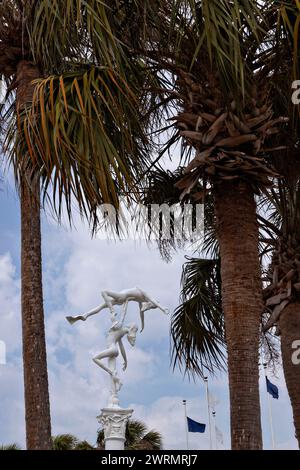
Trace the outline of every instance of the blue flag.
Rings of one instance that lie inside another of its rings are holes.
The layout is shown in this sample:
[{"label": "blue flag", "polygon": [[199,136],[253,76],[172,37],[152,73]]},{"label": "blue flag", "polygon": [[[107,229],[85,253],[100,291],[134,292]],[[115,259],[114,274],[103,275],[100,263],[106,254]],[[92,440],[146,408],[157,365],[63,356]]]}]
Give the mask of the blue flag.
[{"label": "blue flag", "polygon": [[268,377],[266,377],[267,392],[272,395],[273,398],[278,399],[279,397],[279,392],[278,387],[269,381]]},{"label": "blue flag", "polygon": [[188,417],[187,416],[188,432],[195,432],[204,433],[205,431],[206,425],[201,423],[199,423],[195,421]]}]

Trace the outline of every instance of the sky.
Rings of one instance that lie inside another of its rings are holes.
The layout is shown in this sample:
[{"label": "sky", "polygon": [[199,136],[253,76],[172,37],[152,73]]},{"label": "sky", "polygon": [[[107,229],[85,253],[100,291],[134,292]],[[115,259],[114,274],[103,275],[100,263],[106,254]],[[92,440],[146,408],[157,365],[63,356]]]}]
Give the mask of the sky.
[{"label": "sky", "polygon": [[[94,444],[99,426],[96,417],[107,403],[109,390],[108,375],[93,363],[92,358],[105,347],[105,332],[109,324],[109,316],[106,310],[84,322],[78,322],[72,326],[65,320],[65,316],[83,313],[102,303],[101,290],[120,290],[138,286],[144,289],[172,312],[178,304],[182,264],[186,253],[179,251],[169,264],[162,260],[155,244],[150,246],[141,241],[130,241],[114,242],[91,237],[88,229],[80,220],[76,220],[76,229],[70,230],[67,225],[60,225],[48,214],[43,214],[42,225],[44,298],[52,427],[52,434],[71,433]],[[187,399],[187,415],[197,421],[208,424],[208,417],[204,383],[200,378],[192,382],[170,366],[170,319],[158,310],[151,310],[145,313],[145,330],[138,334],[135,348],[124,342],[128,357],[128,368],[126,373],[120,372],[123,387],[120,393],[121,407],[134,409],[133,419],[143,420],[149,428],[159,431],[163,437],[164,449],[186,449],[185,421],[182,400]],[[6,364],[0,364],[0,445],[15,442],[24,448],[25,442],[20,303],[20,229],[19,202],[10,175],[6,174],[0,188],[0,344],[6,344]],[[276,449],[297,449],[297,443],[294,437],[291,408],[281,369],[274,375],[269,371],[269,377],[279,388],[279,400],[271,399]],[[216,424],[223,436],[223,443],[217,443],[219,449],[230,449],[229,406],[227,377],[225,373],[209,378],[209,389],[216,401]],[[261,405],[264,448],[271,449],[268,405],[264,376],[261,370]],[[189,449],[210,449],[208,427],[204,434],[189,433]],[[138,307],[131,302],[128,312],[128,322],[139,322]],[[213,429],[212,434],[214,449],[216,445]]]}]

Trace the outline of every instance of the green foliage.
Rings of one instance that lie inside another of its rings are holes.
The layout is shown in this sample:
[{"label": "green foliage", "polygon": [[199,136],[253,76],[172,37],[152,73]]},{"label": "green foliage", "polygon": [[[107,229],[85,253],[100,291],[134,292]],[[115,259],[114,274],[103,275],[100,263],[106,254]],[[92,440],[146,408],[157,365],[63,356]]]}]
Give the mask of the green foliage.
[{"label": "green foliage", "polygon": [[[22,173],[24,165],[34,163],[34,168],[41,168],[42,189],[47,192],[50,180],[53,186],[53,205],[57,207],[57,212],[60,216],[62,198],[64,197],[69,215],[71,215],[72,203],[72,195],[76,200],[80,209],[87,217],[96,216],[96,209],[100,204],[111,203],[117,208],[120,193],[125,193],[131,189],[134,193],[133,186],[141,171],[145,171],[148,158],[146,152],[146,141],[142,121],[137,112],[138,104],[136,96],[115,70],[107,67],[96,67],[93,66],[60,76],[51,76],[37,83],[32,107],[24,118],[22,125],[22,134],[25,138],[20,141],[17,155],[21,156],[19,161],[14,160],[14,164]],[[23,154],[29,149],[29,161],[24,160]]]},{"label": "green foliage", "polygon": [[212,373],[217,369],[224,369],[225,363],[225,357],[224,318],[221,306],[221,292],[220,259],[213,259],[186,258],[188,259],[183,268],[182,281],[181,302],[173,314],[171,328],[173,346],[172,351],[173,366],[178,365],[186,374],[205,376],[208,372]]},{"label": "green foliage", "polygon": [[52,439],[53,443],[53,450],[72,450],[75,448],[79,441],[78,440],[74,435],[70,434],[60,434],[56,436],[55,435]]},{"label": "green foliage", "polygon": [[0,450],[9,450],[7,451],[21,450],[21,449],[18,444],[14,443],[13,444],[3,445],[0,446]]},{"label": "green foliage", "polygon": [[[151,74],[137,54],[133,54],[126,42],[126,35],[119,37],[125,17],[118,1],[107,4],[99,0],[29,0],[25,2],[13,2],[6,0],[0,3],[0,78],[4,77],[8,87],[7,100],[0,113],[0,122],[5,150],[15,171],[17,182],[25,171],[34,179],[37,175],[41,178],[44,201],[49,201],[60,219],[63,205],[71,219],[75,200],[81,213],[92,222],[94,229],[97,222],[97,207],[103,203],[111,203],[117,208],[121,194],[126,196],[130,190],[132,199],[136,195],[135,184],[145,173],[150,157],[146,132],[148,98],[145,89]],[[36,82],[34,101],[22,114],[16,113],[16,76],[18,64],[23,60],[27,61],[39,70],[41,79]]]},{"label": "green foliage", "polygon": [[53,450],[93,450],[94,448],[86,441],[79,441],[77,437],[71,434],[61,434],[56,436],[55,435],[52,439],[53,443]]},{"label": "green foliage", "polygon": [[84,440],[77,443],[74,449],[75,450],[94,450],[96,449],[85,440]]}]

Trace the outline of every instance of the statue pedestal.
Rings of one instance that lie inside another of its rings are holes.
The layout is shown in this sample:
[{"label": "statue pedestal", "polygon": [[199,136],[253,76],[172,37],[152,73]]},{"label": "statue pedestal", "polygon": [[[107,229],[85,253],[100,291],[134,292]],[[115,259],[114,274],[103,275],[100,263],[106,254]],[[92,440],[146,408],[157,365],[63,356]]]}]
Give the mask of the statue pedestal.
[{"label": "statue pedestal", "polygon": [[108,408],[102,408],[101,413],[97,418],[99,423],[103,426],[104,430],[105,444],[105,450],[124,450],[125,437],[126,425],[133,412],[133,409],[123,409],[119,407],[112,407]]}]

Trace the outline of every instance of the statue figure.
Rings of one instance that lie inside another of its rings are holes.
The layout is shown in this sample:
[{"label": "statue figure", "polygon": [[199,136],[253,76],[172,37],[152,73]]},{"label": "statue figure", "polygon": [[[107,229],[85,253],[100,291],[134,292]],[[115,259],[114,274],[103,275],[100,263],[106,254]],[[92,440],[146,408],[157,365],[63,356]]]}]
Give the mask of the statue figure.
[{"label": "statue figure", "polygon": [[[108,373],[111,377],[111,401],[110,406],[119,406],[118,393],[122,385],[117,373],[116,360],[120,351],[124,361],[123,366],[123,371],[125,371],[127,367],[127,358],[124,346],[121,339],[126,335],[127,339],[131,346],[135,345],[138,328],[136,324],[132,324],[124,328],[119,322],[115,322],[108,331],[107,338],[107,348],[98,354],[93,360],[96,364]],[[108,364],[107,366],[101,361],[106,358],[108,359]]]},{"label": "statue figure", "polygon": [[[99,353],[93,360],[95,363],[109,374],[111,378],[111,393],[109,406],[115,408],[119,408],[119,404],[118,393],[122,385],[117,373],[116,360],[120,351],[124,361],[123,366],[124,372],[127,367],[127,359],[125,349],[121,339],[126,336],[129,343],[134,347],[138,328],[135,323],[128,326],[123,326],[127,311],[128,304],[131,300],[139,304],[141,323],[141,332],[144,328],[144,312],[148,310],[158,308],[165,314],[169,313],[167,309],[162,307],[158,302],[154,300],[142,289],[135,287],[135,288],[124,290],[118,292],[106,290],[101,292],[104,303],[83,315],[73,316],[67,316],[66,318],[71,325],[80,320],[85,321],[89,317],[98,313],[107,307],[110,311],[112,325],[107,333],[106,342],[107,348]],[[114,308],[117,305],[123,305],[123,313],[121,321],[117,321],[117,315]],[[107,366],[102,362],[106,357],[108,361]]]},{"label": "statue figure", "polygon": [[116,305],[123,305],[123,315],[121,323],[123,323],[127,313],[127,306],[130,301],[134,301],[139,304],[141,323],[141,332],[144,328],[144,312],[148,310],[158,308],[165,314],[169,313],[168,309],[162,307],[158,302],[153,299],[143,290],[140,288],[137,287],[129,289],[123,290],[119,292],[105,290],[100,293],[104,299],[104,303],[97,307],[82,315],[74,316],[68,316],[66,317],[70,324],[72,324],[80,320],[84,321],[91,316],[97,314],[104,309],[108,308],[110,310],[112,322],[116,321],[116,315],[114,307]]}]

